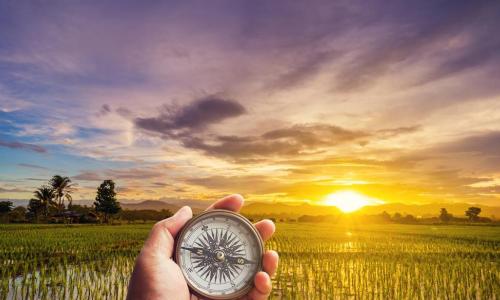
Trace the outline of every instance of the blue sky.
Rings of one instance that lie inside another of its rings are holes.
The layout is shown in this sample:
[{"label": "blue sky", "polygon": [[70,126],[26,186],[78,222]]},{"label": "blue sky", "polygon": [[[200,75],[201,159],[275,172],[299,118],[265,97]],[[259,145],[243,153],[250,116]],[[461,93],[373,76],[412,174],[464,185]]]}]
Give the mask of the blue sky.
[{"label": "blue sky", "polygon": [[350,189],[387,202],[421,203],[447,201],[496,205],[500,196],[500,51],[500,3],[496,1],[329,1],[160,1],[0,1],[0,198],[29,199],[33,190],[55,173],[70,176],[78,185],[75,199],[92,199],[101,179],[116,179],[121,199],[133,200],[150,199],[212,199],[224,194],[238,192],[255,201],[321,201],[336,191]]}]

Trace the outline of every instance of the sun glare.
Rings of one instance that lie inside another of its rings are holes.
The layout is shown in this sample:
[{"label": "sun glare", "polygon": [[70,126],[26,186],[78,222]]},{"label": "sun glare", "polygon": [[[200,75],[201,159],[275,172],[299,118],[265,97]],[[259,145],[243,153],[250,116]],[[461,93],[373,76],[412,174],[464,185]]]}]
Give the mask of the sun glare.
[{"label": "sun glare", "polygon": [[345,213],[353,212],[365,206],[372,205],[377,205],[385,203],[378,199],[369,197],[353,191],[340,191],[335,193],[334,193],[327,196],[323,203],[325,205],[331,206],[335,206]]}]

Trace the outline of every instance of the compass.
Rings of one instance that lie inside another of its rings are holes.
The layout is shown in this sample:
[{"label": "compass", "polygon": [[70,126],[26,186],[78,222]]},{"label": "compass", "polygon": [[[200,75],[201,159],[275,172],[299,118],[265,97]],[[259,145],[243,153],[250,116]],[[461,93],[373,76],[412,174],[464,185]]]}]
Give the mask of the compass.
[{"label": "compass", "polygon": [[215,209],[203,213],[190,220],[178,235],[175,257],[177,263],[180,267],[188,285],[192,291],[201,296],[213,299],[232,299],[240,297],[248,293],[252,287],[255,274],[261,270],[261,263],[264,250],[263,243],[259,233],[248,219],[236,213],[227,210]]}]

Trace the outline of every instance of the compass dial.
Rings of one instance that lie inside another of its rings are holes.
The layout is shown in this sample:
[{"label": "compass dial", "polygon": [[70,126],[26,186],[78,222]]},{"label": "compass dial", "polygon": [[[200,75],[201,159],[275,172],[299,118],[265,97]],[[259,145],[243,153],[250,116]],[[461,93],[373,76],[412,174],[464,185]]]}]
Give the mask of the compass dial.
[{"label": "compass dial", "polygon": [[256,273],[261,270],[261,263],[263,252],[263,243],[258,232],[248,220],[240,215],[226,210],[210,210],[190,220],[182,230],[177,241],[176,252],[176,260],[179,265],[188,284],[192,290],[202,296],[217,299],[232,299],[246,294],[253,287],[253,279]]}]

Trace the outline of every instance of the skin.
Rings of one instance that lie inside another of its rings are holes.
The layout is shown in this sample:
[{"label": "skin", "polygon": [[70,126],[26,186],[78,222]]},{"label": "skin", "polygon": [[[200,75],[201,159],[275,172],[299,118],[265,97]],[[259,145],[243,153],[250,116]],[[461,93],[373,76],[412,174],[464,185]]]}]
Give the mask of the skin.
[{"label": "skin", "polygon": [[[153,227],[137,259],[128,288],[127,300],[182,299],[180,300],[199,299],[196,295],[191,294],[180,268],[172,259],[175,237],[188,220],[192,218],[192,212],[190,207],[184,206],[171,217],[156,223]],[[268,298],[272,289],[270,277],[274,275],[278,265],[278,254],[271,250],[264,253],[262,265],[264,270],[255,275],[253,289],[241,299],[259,300]],[[206,209],[224,209],[236,212],[240,211],[244,201],[243,197],[239,195],[232,195],[217,201]],[[268,240],[273,234],[275,230],[275,224],[269,220],[263,220],[254,224],[264,241]]]}]

